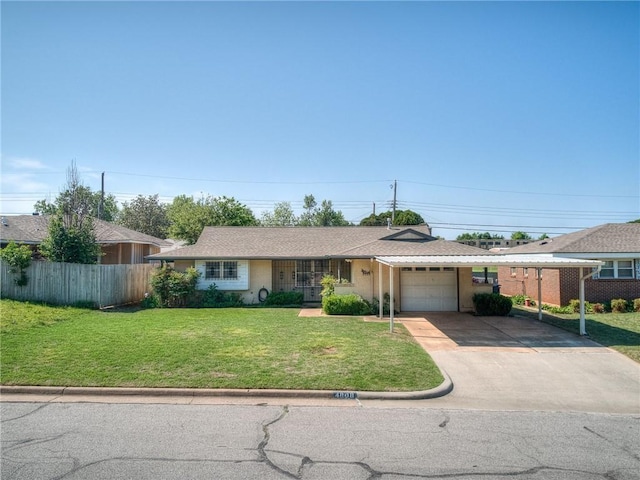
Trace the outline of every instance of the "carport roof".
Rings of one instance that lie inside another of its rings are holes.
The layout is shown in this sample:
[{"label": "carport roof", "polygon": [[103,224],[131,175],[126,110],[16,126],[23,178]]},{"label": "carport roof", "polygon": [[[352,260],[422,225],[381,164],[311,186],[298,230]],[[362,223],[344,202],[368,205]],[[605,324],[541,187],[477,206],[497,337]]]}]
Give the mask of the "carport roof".
[{"label": "carport roof", "polygon": [[465,267],[482,266],[497,266],[547,268],[576,267],[597,267],[603,265],[602,261],[555,257],[550,255],[530,254],[514,254],[512,255],[459,255],[405,256],[379,256],[375,257],[378,262],[392,267],[439,266]]}]

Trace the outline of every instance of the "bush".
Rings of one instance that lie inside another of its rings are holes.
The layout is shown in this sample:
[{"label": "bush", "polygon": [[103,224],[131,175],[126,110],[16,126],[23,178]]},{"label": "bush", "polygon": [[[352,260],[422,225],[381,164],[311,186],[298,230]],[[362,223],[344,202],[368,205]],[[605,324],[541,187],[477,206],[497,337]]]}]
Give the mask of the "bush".
[{"label": "bush", "polygon": [[272,293],[268,295],[263,303],[264,306],[301,306],[303,302],[303,293],[295,291],[291,291],[287,292],[278,292]]},{"label": "bush", "polygon": [[[385,293],[383,297],[383,315],[390,315],[390,293]],[[374,297],[372,303],[372,313],[376,315],[380,314],[379,313],[379,299],[376,297]],[[395,308],[394,311],[395,314]]]},{"label": "bush", "polygon": [[633,308],[634,312],[640,312],[640,298],[637,298],[633,300]]},{"label": "bush", "polygon": [[157,295],[145,293],[145,297],[143,299],[140,303],[140,307],[144,309],[148,309],[157,308],[161,307],[161,302]]},{"label": "bush", "polygon": [[160,302],[161,306],[166,307],[183,307],[195,296],[197,281],[200,274],[195,268],[191,267],[184,272],[177,271],[168,265],[164,264],[153,272],[151,279],[151,285]]},{"label": "bush", "polygon": [[473,296],[473,301],[477,315],[486,316],[504,316],[508,315],[512,308],[512,302],[510,298],[496,293],[478,293]]},{"label": "bush", "polygon": [[357,294],[339,295],[333,294],[322,298],[322,306],[325,313],[329,315],[367,315],[371,314],[372,310],[371,304]]},{"label": "bush", "polygon": [[30,247],[24,244],[17,245],[14,241],[10,241],[8,245],[0,251],[0,258],[8,263],[10,273],[19,274],[18,278],[15,278],[14,281],[17,286],[26,286],[28,282],[28,277],[26,274],[25,269],[30,266],[32,257],[32,251]]},{"label": "bush", "polygon": [[591,305],[594,313],[605,313],[605,308],[604,304],[600,303],[596,303]]},{"label": "bush", "polygon": [[336,278],[332,275],[325,275],[321,280],[322,289],[321,292],[321,297],[326,297],[334,294],[335,288]]},{"label": "bush", "polygon": [[623,313],[627,312],[627,301],[624,299],[612,299],[611,302],[611,311],[617,313]]},{"label": "bush", "polygon": [[242,296],[236,292],[228,292],[220,291],[214,282],[207,290],[199,292],[198,293],[191,305],[195,307],[214,308],[237,307],[243,305]]}]

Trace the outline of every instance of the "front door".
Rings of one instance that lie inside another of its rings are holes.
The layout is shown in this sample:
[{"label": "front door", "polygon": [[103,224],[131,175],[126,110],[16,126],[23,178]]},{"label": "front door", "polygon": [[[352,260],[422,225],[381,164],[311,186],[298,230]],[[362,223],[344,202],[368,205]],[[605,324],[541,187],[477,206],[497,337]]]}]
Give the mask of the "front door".
[{"label": "front door", "polygon": [[304,302],[321,302],[321,297],[320,293],[322,288],[321,283],[323,276],[327,274],[329,270],[329,260],[297,260],[296,285],[296,289],[303,292],[303,298]]}]

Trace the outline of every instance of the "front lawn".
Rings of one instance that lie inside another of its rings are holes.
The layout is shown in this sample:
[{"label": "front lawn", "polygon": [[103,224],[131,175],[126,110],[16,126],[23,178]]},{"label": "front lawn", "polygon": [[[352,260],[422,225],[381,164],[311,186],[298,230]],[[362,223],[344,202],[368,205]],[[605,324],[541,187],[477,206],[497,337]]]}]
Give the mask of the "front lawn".
[{"label": "front lawn", "polygon": [[[604,314],[585,314],[585,322],[586,330],[591,339],[603,345],[614,349],[640,363],[640,313],[606,313]],[[579,334],[579,314],[552,314],[543,311],[543,321],[566,330]],[[538,312],[522,307],[514,306],[511,313],[536,318]]]},{"label": "front lawn", "polygon": [[388,333],[388,323],[364,323],[361,318],[299,318],[297,309],[238,308],[228,309],[164,309],[107,312],[73,308],[36,305],[8,300],[0,300],[1,382],[5,385],[160,387],[313,389],[375,391],[402,391],[425,390],[438,385],[444,380],[432,360],[401,325],[396,325],[394,334]]}]

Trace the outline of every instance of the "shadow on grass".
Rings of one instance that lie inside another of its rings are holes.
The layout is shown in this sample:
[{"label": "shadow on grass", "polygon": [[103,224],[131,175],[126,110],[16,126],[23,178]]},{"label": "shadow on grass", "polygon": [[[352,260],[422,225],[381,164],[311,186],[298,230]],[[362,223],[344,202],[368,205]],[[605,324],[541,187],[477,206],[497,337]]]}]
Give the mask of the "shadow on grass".
[{"label": "shadow on grass", "polygon": [[[588,335],[595,341],[607,347],[621,346],[640,347],[640,333],[596,320],[589,314],[585,318],[585,325]],[[543,311],[542,320],[544,322],[579,335],[579,318],[564,318]],[[538,313],[526,309],[514,307],[511,313],[535,319],[538,319]]]}]

